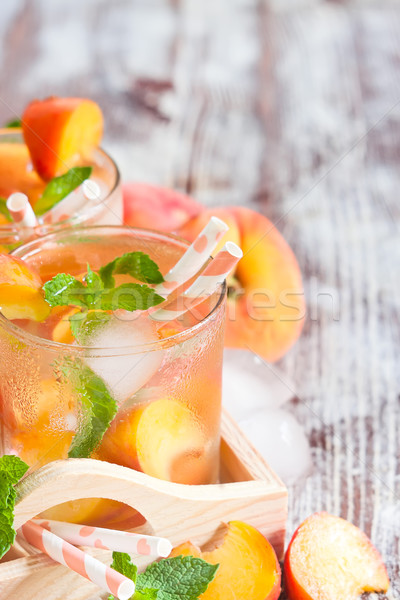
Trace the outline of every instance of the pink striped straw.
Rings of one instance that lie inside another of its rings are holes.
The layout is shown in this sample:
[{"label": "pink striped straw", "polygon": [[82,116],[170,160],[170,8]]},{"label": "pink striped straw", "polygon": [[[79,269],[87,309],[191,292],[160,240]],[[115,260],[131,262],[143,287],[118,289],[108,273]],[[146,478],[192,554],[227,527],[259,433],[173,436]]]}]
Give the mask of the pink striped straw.
[{"label": "pink striped straw", "polygon": [[26,195],[20,192],[17,192],[10,195],[7,200],[6,204],[11,216],[15,222],[23,227],[34,227],[38,225],[38,222],[28,198]]},{"label": "pink striped straw", "polygon": [[100,201],[100,195],[101,193],[99,185],[93,180],[85,180],[83,183],[71,192],[64,198],[45,213],[42,215],[46,223],[55,223],[65,219],[81,211],[88,202]]},{"label": "pink striped straw", "polygon": [[168,539],[154,536],[141,535],[141,534],[96,527],[86,526],[59,521],[35,519],[33,522],[37,524],[74,545],[81,545],[100,548],[132,554],[147,555],[157,557],[167,557],[170,553],[172,549],[172,544]]},{"label": "pink striped straw", "polygon": [[187,249],[178,261],[165,276],[165,281],[157,286],[154,290],[163,297],[167,297],[171,292],[194,276],[203,266],[217,245],[223,235],[229,228],[226,223],[217,217],[213,216],[194,241]]},{"label": "pink striped straw", "polygon": [[19,530],[26,541],[44,553],[57,562],[69,568],[87,579],[98,586],[121,600],[129,600],[135,591],[135,586],[134,582],[116,571],[105,565],[98,560],[74,546],[42,527],[32,521],[28,521]]},{"label": "pink striped straw", "polygon": [[165,308],[160,308],[148,316],[157,321],[171,321],[178,318],[188,311],[194,308],[208,296],[215,292],[218,285],[222,283],[243,255],[242,250],[234,242],[227,242],[223,248],[205,268],[204,270],[188,289],[179,297],[166,304]]}]

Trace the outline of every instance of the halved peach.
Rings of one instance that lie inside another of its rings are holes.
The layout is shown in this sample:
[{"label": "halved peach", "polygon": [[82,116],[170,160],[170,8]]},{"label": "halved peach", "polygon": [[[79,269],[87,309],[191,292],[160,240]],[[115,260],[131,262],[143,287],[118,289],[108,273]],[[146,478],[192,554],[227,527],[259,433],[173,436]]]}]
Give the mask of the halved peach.
[{"label": "halved peach", "polygon": [[0,311],[9,319],[22,319],[26,318],[38,321],[44,320],[50,314],[50,307],[44,299],[42,291],[42,282],[38,274],[21,259],[5,254],[0,254]]},{"label": "halved peach", "polygon": [[343,519],[324,512],[311,515],[298,528],[292,538],[285,556],[284,567],[286,591],[290,600],[356,600],[365,592],[386,592],[390,584],[385,566],[379,553],[365,534],[360,529]]},{"label": "halved peach", "polygon": [[274,550],[266,538],[255,528],[245,523],[238,521],[233,521],[228,524],[226,532],[221,544],[216,548],[210,551],[202,551],[189,541],[173,549],[171,556],[192,556],[201,558],[212,564],[220,564],[214,580],[208,585],[207,591],[200,595],[199,600],[275,600],[279,597],[281,589],[281,570]]},{"label": "halved peach", "polygon": [[94,102],[88,99],[50,97],[44,100],[35,100],[27,106],[22,117],[22,126],[24,138],[29,150],[35,170],[46,181],[68,170],[76,161],[80,157],[89,158],[94,148],[99,145],[103,131],[103,117],[100,107]]},{"label": "halved peach", "polygon": [[114,423],[104,437],[99,450],[99,458],[141,470],[147,474],[162,479],[182,483],[206,483],[209,479],[211,466],[206,453],[206,439],[202,432],[201,427],[192,411],[179,401],[168,397],[155,400],[132,410],[128,416],[122,417]]}]

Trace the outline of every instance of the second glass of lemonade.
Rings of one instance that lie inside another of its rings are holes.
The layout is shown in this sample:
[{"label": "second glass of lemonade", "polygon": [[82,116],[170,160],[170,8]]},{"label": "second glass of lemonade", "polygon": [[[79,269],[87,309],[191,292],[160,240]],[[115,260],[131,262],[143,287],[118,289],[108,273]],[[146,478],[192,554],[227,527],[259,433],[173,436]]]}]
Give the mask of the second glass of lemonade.
[{"label": "second glass of lemonade", "polygon": [[[116,402],[119,410],[101,440],[90,456],[142,471],[157,478],[185,484],[204,484],[216,482],[218,477],[220,436],[221,388],[225,303],[225,284],[202,302],[201,310],[194,314],[189,312],[177,322],[166,323],[149,333],[136,313],[113,314],[113,323],[95,345],[78,346],[70,330],[70,318],[77,309],[59,306],[52,309],[49,317],[42,323],[19,319],[11,321],[0,315],[0,361],[1,454],[17,454],[34,469],[48,462],[74,455],[71,449],[79,438],[81,447],[96,426],[96,415],[91,414],[90,402],[94,394],[107,411],[108,401]],[[99,226],[60,231],[21,246],[12,253],[37,269],[44,283],[59,273],[68,273],[80,279],[89,267],[94,271],[127,252],[140,251],[150,256],[165,275],[187,248],[186,242],[174,236],[148,231],[115,226]],[[125,282],[127,275],[115,275],[117,285]]]},{"label": "second glass of lemonade", "polygon": [[[0,252],[8,251],[27,240],[60,230],[62,228],[74,226],[107,225],[122,224],[122,195],[119,171],[114,161],[100,148],[96,148],[89,157],[80,157],[78,166],[91,166],[93,170],[90,178],[98,185],[99,195],[96,201],[83,203],[79,211],[71,214],[66,208],[66,214],[58,215],[55,223],[45,219],[43,223],[34,228],[28,227],[22,227],[17,224],[10,222],[6,216],[0,212]],[[6,199],[12,192],[22,192],[28,196],[30,203],[34,206],[38,199],[45,189],[46,184],[33,169],[28,149],[24,141],[21,129],[0,129],[0,197]]]}]

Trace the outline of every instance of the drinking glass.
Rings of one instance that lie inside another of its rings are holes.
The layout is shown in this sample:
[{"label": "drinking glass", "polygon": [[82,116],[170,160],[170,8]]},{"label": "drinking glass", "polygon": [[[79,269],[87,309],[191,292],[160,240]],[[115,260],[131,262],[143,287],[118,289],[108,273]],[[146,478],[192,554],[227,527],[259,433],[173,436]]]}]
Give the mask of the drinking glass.
[{"label": "drinking glass", "polygon": [[[23,242],[70,226],[85,226],[107,224],[113,225],[122,223],[122,195],[119,171],[113,159],[98,147],[93,152],[91,156],[80,161],[78,166],[93,166],[91,178],[97,183],[100,191],[98,200],[86,203],[78,213],[63,216],[57,223],[42,224],[34,228],[21,226],[7,221],[4,215],[0,215],[0,251],[7,252]],[[42,193],[46,185],[32,168],[28,149],[24,142],[21,129],[0,129],[0,196],[6,198],[10,194],[17,191],[27,194],[33,205]]]},{"label": "drinking glass", "polygon": [[[10,321],[0,314],[0,367],[1,453],[18,454],[33,470],[50,461],[69,457],[74,439],[83,439],[93,424],[90,403],[95,392],[106,406],[109,401],[117,402],[118,411],[102,440],[89,456],[142,471],[152,476],[177,483],[206,484],[218,481],[221,404],[221,385],[226,287],[223,283],[194,310],[190,310],[177,321],[162,324],[149,331],[149,320],[139,318],[142,311],[115,313],[101,345],[78,346],[72,337],[69,319],[77,313],[76,307],[54,307],[46,321],[39,323],[23,319]],[[36,269],[45,282],[62,271],[81,279],[89,265],[94,271],[126,252],[140,251],[150,255],[164,275],[174,265],[187,248],[187,242],[173,235],[119,226],[97,226],[65,229],[19,246],[11,253]],[[127,281],[127,275],[115,275],[117,285]]]}]

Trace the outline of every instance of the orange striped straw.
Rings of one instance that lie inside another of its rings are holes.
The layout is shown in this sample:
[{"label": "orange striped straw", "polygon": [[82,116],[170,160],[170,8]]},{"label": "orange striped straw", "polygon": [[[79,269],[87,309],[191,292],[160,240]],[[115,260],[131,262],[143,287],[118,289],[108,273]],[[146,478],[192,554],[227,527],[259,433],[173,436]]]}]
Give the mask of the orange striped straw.
[{"label": "orange striped straw", "polygon": [[84,577],[104,590],[113,595],[120,600],[129,600],[134,593],[135,589],[135,583],[110,567],[105,565],[98,560],[67,542],[46,529],[31,521],[29,521],[23,525],[19,531],[27,542],[44,553],[57,562],[65,566]]},{"label": "orange striped straw", "polygon": [[243,254],[242,250],[233,242],[227,242],[220,252],[210,262],[199,276],[187,290],[182,295],[168,303],[163,307],[148,315],[153,319],[157,321],[171,321],[181,316],[189,310],[193,309],[207,297],[215,292],[218,285],[222,283],[241,258]]},{"label": "orange striped straw", "polygon": [[187,249],[178,261],[165,276],[165,281],[157,286],[156,285],[155,291],[162,296],[166,297],[178,287],[193,277],[203,266],[208,259],[222,237],[229,228],[227,224],[217,217],[213,216],[194,241]]},{"label": "orange striped straw", "polygon": [[28,198],[25,194],[19,192],[15,192],[8,197],[6,205],[14,222],[24,227],[34,227],[38,225],[38,222]]}]

